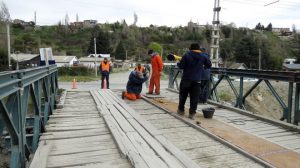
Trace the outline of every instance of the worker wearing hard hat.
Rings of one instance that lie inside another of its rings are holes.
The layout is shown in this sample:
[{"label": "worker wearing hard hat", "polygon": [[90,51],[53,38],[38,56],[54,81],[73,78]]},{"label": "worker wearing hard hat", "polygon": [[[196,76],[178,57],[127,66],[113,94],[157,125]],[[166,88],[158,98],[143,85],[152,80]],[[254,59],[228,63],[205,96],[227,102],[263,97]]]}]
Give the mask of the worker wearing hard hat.
[{"label": "worker wearing hard hat", "polygon": [[183,73],[182,78],[180,83],[179,100],[178,110],[177,113],[181,115],[184,115],[184,108],[188,95],[190,96],[190,101],[189,118],[194,119],[194,117],[196,113],[198,102],[200,92],[201,82],[202,78],[203,80],[203,75],[204,67],[206,68],[210,68],[211,66],[211,62],[208,57],[205,56],[201,53],[199,44],[197,43],[193,43],[190,47],[190,51],[187,52],[177,64],[179,68],[183,69]]},{"label": "worker wearing hard hat", "polygon": [[148,80],[148,73],[143,73],[139,71],[135,70],[130,73],[128,82],[126,87],[126,91],[123,91],[122,94],[122,99],[126,98],[130,100],[134,100],[139,99],[141,98],[140,94],[142,90],[143,83]]},{"label": "worker wearing hard hat", "polygon": [[[151,60],[152,74],[150,80],[149,90],[148,94],[153,94],[153,90],[158,96],[160,93],[160,77],[162,73],[163,67],[163,63],[160,55],[152,50],[151,48],[148,52],[149,53],[147,54],[151,56]],[[155,86],[155,91],[154,89]]]},{"label": "worker wearing hard hat", "polygon": [[[204,70],[202,72],[202,77],[200,89],[199,102],[200,103],[207,104],[208,95],[209,89],[210,70],[210,68],[204,67]],[[209,56],[208,53],[207,53],[205,48],[200,48],[200,50],[203,56],[207,57],[209,60]]]}]

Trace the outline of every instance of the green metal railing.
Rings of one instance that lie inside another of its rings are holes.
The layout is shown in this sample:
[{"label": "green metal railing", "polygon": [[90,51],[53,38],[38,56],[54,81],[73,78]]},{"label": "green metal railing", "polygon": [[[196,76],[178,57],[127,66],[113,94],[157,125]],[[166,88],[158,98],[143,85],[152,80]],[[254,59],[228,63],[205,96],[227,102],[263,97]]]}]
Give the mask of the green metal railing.
[{"label": "green metal railing", "polygon": [[30,154],[35,152],[38,146],[39,134],[44,131],[44,128],[48,120],[49,115],[51,115],[55,107],[55,97],[57,94],[58,89],[57,74],[57,68],[55,64],[51,66],[47,66],[23,70],[8,72],[4,72],[0,73],[0,137],[5,130],[10,134],[5,139],[8,141],[10,153],[11,151],[10,167],[14,168],[25,167],[26,163],[29,159]]},{"label": "green metal railing", "polygon": [[[219,98],[217,92],[217,88],[222,80],[226,80],[228,83],[236,98],[236,102],[235,107],[245,109],[245,100],[260,83],[265,82],[265,83],[284,111],[281,120],[285,120],[289,123],[293,122],[293,124],[298,125],[300,118],[299,100],[300,90],[300,72],[280,71],[251,70],[230,69],[222,68],[211,68],[211,75],[209,91],[209,98],[219,102]],[[287,105],[283,100],[269,81],[276,81],[281,81],[289,83],[287,98],[288,98]],[[182,70],[174,66],[171,69],[169,75],[169,83],[168,88],[175,89],[179,90],[179,87],[177,79],[182,73]],[[244,94],[244,83],[245,77],[258,79]],[[231,76],[235,77],[239,77],[239,90],[237,90],[230,79]],[[213,76],[218,76],[217,81],[213,81]],[[294,103],[294,109],[293,106],[293,101]],[[293,120],[291,119],[293,115]]]}]

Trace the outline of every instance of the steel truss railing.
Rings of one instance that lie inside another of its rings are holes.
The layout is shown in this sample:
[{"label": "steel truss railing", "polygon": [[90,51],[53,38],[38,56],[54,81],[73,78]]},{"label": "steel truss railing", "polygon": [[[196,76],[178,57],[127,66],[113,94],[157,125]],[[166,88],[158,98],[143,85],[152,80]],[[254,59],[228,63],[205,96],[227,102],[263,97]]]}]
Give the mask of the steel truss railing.
[{"label": "steel truss railing", "polygon": [[[293,122],[293,124],[298,125],[300,118],[299,100],[300,96],[300,72],[280,71],[251,70],[230,69],[222,68],[211,68],[211,77],[209,91],[209,98],[213,100],[219,101],[217,92],[217,88],[222,80],[226,80],[233,92],[236,98],[236,102],[235,107],[243,109],[245,108],[245,100],[250,94],[260,83],[265,82],[265,83],[284,111],[281,120],[285,120],[289,123]],[[289,82],[288,93],[288,100],[287,105],[269,81],[277,81]],[[169,83],[168,88],[175,89],[179,90],[179,85],[177,79],[182,73],[182,70],[176,67],[171,67],[169,75]],[[254,78],[258,79],[250,88],[249,90],[244,93],[244,77],[250,78]],[[238,77],[240,78],[239,85],[239,90],[236,89],[230,79],[230,76]],[[212,79],[212,77],[217,75],[218,79],[215,83]],[[292,119],[292,113],[293,114],[293,121]],[[294,103],[294,108],[292,107]]]},{"label": "steel truss railing", "polygon": [[[4,129],[10,134],[5,139],[7,140],[10,147],[9,149],[11,153],[10,166],[11,168],[25,167],[26,163],[29,159],[29,155],[37,149],[40,132],[43,132],[49,116],[51,115],[55,107],[55,97],[57,94],[58,89],[57,74],[57,68],[54,64],[53,66],[48,66],[16,71],[0,73],[0,138],[2,135]],[[31,104],[32,110],[28,111],[28,105]],[[28,128],[33,131],[28,133]]]}]

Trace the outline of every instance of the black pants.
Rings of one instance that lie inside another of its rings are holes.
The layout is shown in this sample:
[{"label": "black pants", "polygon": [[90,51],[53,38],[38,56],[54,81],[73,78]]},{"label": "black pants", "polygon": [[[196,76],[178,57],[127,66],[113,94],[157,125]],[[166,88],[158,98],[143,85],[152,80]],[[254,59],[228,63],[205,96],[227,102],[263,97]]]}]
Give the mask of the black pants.
[{"label": "black pants", "polygon": [[104,79],[106,79],[107,89],[109,89],[109,74],[102,74],[102,76],[101,81],[102,79],[101,84],[101,89],[103,89],[104,85]]},{"label": "black pants", "polygon": [[201,84],[200,82],[188,81],[181,80],[180,84],[179,99],[179,104],[178,108],[180,111],[184,111],[184,107],[186,100],[188,96],[189,94],[190,96],[190,106],[189,113],[192,114],[196,113],[198,102],[200,91]]},{"label": "black pants", "polygon": [[208,98],[209,82],[208,80],[202,80],[201,83],[200,91],[199,100],[200,103],[206,103]]}]

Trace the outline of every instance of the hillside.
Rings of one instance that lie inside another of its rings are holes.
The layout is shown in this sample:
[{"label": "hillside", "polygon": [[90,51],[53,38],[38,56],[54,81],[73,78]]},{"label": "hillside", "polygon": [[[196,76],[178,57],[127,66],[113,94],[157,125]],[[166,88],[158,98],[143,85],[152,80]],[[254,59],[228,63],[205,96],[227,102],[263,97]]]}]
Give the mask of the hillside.
[{"label": "hillside", "polygon": [[[93,37],[97,37],[97,52],[102,52],[110,53],[118,59],[125,59],[125,54],[117,54],[121,52],[124,53],[127,51],[128,57],[137,60],[143,60],[147,58],[146,53],[148,45],[152,42],[158,42],[163,48],[163,58],[170,52],[183,55],[192,42],[199,42],[204,48],[209,48],[210,36],[210,26],[200,26],[191,22],[186,26],[173,28],[171,27],[150,25],[149,27],[140,27],[129,25],[124,21],[121,23],[118,22],[110,24],[106,23],[93,28],[84,28],[78,29],[71,26],[67,27],[63,25],[32,27],[26,27],[16,24],[12,25],[12,51],[18,51],[26,53],[38,53],[38,48],[43,47],[52,47],[54,54],[59,55],[75,55],[79,57],[85,56],[94,52]],[[226,66],[233,62],[245,62],[249,68],[258,68],[258,55],[261,48],[263,69],[280,69],[284,58],[290,58],[299,55],[293,48],[298,47],[300,43],[297,36],[287,39],[282,39],[270,32],[266,31],[258,31],[242,28],[236,28],[231,25],[223,25],[221,28],[221,39],[220,44],[221,48],[220,55]]]}]

